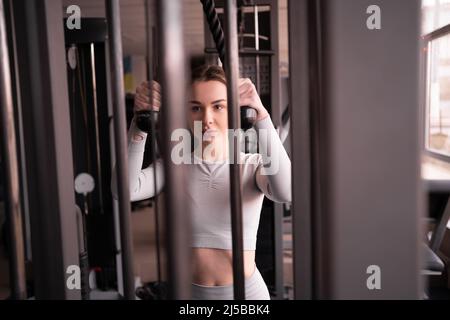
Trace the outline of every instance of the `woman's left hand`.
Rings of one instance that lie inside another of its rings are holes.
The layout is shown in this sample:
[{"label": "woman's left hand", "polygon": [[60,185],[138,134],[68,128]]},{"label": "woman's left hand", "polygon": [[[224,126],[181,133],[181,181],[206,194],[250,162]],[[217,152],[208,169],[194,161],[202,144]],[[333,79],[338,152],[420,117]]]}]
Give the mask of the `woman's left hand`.
[{"label": "woman's left hand", "polygon": [[251,80],[247,78],[240,78],[238,82],[239,88],[239,107],[246,106],[251,107],[257,111],[257,117],[256,121],[262,120],[269,116],[268,112],[263,105],[260,98],[258,94],[255,86]]}]

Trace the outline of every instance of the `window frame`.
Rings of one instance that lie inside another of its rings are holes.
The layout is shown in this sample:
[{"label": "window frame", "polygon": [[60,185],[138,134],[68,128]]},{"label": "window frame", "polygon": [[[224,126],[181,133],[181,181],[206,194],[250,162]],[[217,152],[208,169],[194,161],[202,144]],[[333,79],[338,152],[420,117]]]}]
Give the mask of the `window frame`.
[{"label": "window frame", "polygon": [[430,149],[428,145],[429,135],[429,95],[430,91],[429,72],[429,51],[430,45],[432,41],[437,40],[446,36],[450,36],[450,24],[448,24],[427,34],[422,36],[424,53],[422,57],[423,73],[422,77],[422,81],[423,103],[423,115],[425,134],[424,139],[422,145],[424,153],[425,154],[431,157],[448,162],[450,162],[450,154],[447,155],[434,149]]}]

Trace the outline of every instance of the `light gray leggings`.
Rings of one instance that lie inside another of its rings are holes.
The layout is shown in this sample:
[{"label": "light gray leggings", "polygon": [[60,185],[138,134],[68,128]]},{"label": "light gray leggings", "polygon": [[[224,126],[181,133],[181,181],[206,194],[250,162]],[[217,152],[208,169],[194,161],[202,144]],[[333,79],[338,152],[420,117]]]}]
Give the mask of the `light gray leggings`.
[{"label": "light gray leggings", "polygon": [[[192,284],[192,300],[233,300],[233,285],[217,286],[205,286],[196,284]],[[246,300],[270,300],[269,292],[267,287],[262,276],[256,267],[254,273],[247,279],[245,279],[245,288]]]}]

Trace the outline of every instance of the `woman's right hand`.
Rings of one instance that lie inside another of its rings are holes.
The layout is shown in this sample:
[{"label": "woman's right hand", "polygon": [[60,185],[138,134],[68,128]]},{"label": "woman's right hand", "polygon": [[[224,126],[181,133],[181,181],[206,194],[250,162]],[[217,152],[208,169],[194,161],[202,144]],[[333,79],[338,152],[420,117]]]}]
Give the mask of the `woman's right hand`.
[{"label": "woman's right hand", "polygon": [[134,101],[134,109],[133,109],[135,116],[137,112],[142,111],[150,110],[159,111],[161,104],[161,87],[159,83],[153,80],[150,87],[150,82],[146,81],[142,82],[141,85],[136,88],[136,93]]}]

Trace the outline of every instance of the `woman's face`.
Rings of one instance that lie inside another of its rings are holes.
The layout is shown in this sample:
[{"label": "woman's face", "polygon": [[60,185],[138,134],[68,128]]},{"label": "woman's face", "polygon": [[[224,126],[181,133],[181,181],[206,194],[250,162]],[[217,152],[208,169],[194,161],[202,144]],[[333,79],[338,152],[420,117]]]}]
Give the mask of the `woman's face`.
[{"label": "woman's face", "polygon": [[197,122],[197,126],[201,126],[203,137],[203,146],[213,143],[218,146],[223,146],[223,143],[226,142],[228,125],[227,98],[227,90],[225,85],[218,81],[197,81],[192,84],[192,90],[189,104],[188,117],[191,131],[194,132],[194,123]]}]

